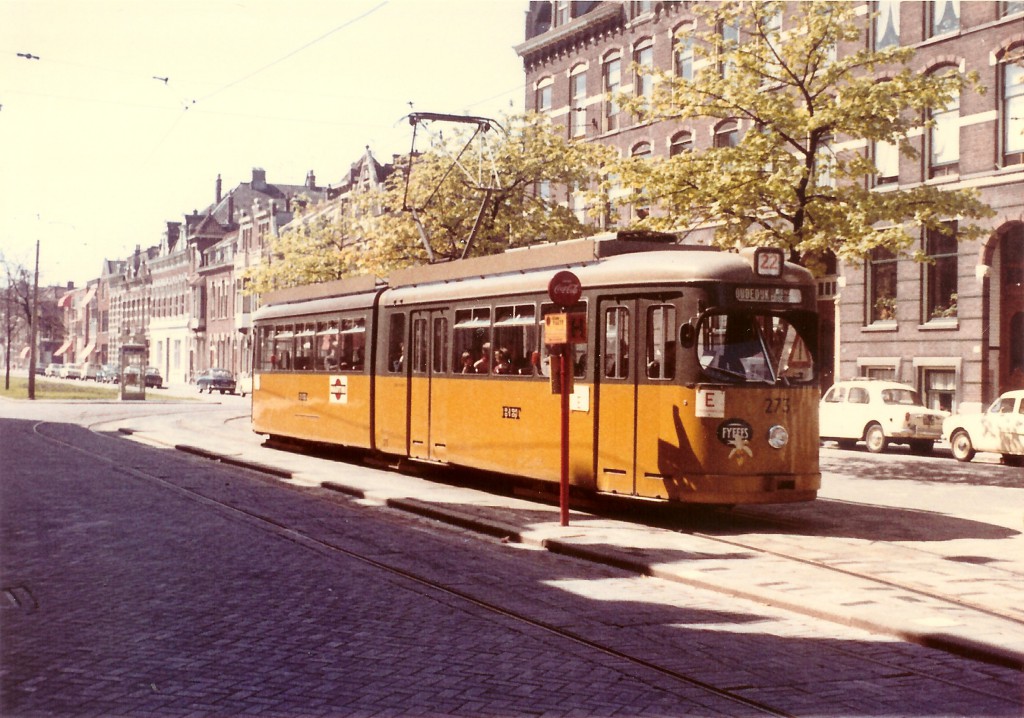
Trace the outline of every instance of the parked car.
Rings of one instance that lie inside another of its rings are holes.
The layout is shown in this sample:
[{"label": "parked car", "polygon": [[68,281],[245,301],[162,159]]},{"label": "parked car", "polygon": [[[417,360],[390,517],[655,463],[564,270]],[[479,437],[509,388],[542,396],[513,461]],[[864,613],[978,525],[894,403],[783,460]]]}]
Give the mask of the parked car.
[{"label": "parked car", "polygon": [[864,441],[868,451],[875,453],[883,452],[890,443],[908,444],[914,454],[927,454],[933,450],[934,442],[942,438],[942,423],[948,412],[927,408],[921,404],[915,390],[910,386],[892,381],[861,378],[836,383],[825,394],[819,405],[819,432],[822,440],[836,440],[841,448],[851,448],[859,441]]},{"label": "parked car", "polygon": [[60,378],[69,379],[77,379],[81,378],[81,373],[79,368],[77,365],[69,364],[61,365],[59,376]]},{"label": "parked car", "polygon": [[80,379],[85,380],[96,380],[99,367],[96,363],[86,362],[80,366]]},{"label": "parked car", "polygon": [[119,383],[119,371],[116,366],[109,364],[104,364],[97,369],[96,381],[102,383]]},{"label": "parked car", "polygon": [[969,462],[978,451],[1000,453],[1005,464],[1011,466],[1024,466],[1024,390],[1015,390],[1004,393],[992,403],[986,412],[954,414],[943,421],[943,433],[949,440],[953,455],[958,461]]},{"label": "parked car", "polygon": [[235,379],[230,371],[220,368],[211,368],[200,373],[196,379],[196,383],[200,392],[206,391],[211,394],[214,390],[219,390],[221,394],[228,393],[234,393],[236,385]]},{"label": "parked car", "polygon": [[146,367],[145,372],[145,386],[148,388],[162,388],[163,384],[162,375],[156,367]]},{"label": "parked car", "polygon": [[49,377],[58,377],[62,365],[55,363],[48,363],[44,371],[44,376]]}]

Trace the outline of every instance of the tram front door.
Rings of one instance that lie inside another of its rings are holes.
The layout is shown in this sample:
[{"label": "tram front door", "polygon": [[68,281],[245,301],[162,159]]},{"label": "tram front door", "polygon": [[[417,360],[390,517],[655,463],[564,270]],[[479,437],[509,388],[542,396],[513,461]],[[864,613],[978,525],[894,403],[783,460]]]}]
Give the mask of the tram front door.
[{"label": "tram front door", "polygon": [[679,295],[651,295],[636,297],[607,297],[599,300],[596,343],[598,355],[594,369],[598,430],[596,453],[596,481],[598,491],[629,495],[665,497],[665,478],[659,465],[659,443],[665,430],[672,430],[671,392],[661,389],[675,379],[676,365],[677,308],[672,300]]},{"label": "tram front door", "polygon": [[413,312],[411,317],[410,416],[409,436],[410,440],[409,453],[412,458],[437,461],[447,461],[445,437],[444,405],[433,401],[434,379],[447,373],[449,357],[448,336],[448,320],[440,310],[422,310]]}]

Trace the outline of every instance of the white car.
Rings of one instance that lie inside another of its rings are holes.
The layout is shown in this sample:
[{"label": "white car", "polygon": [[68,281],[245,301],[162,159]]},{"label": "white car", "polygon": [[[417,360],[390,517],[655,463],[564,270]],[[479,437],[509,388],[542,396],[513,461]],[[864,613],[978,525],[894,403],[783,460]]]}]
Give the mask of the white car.
[{"label": "white car", "polygon": [[968,463],[978,451],[1000,453],[1005,464],[1011,466],[1024,466],[1024,389],[1004,392],[984,413],[954,414],[943,422],[943,433],[949,440],[954,458]]},{"label": "white car", "polygon": [[822,441],[835,440],[841,448],[851,448],[859,441],[864,441],[868,451],[874,453],[883,452],[890,443],[907,444],[915,455],[931,453],[935,442],[942,438],[942,422],[950,413],[924,407],[913,388],[893,381],[861,378],[836,383],[826,392],[819,405],[819,433]]}]

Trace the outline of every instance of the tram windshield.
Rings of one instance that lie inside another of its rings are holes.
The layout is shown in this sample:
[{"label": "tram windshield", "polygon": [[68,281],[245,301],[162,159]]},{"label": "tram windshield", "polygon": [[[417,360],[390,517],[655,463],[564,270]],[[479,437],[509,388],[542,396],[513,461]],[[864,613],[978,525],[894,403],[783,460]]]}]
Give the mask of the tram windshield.
[{"label": "tram windshield", "polygon": [[796,384],[813,381],[815,373],[813,347],[813,314],[781,314],[737,312],[709,312],[702,317],[697,331],[697,354],[703,372],[708,380],[728,383],[783,384]]}]

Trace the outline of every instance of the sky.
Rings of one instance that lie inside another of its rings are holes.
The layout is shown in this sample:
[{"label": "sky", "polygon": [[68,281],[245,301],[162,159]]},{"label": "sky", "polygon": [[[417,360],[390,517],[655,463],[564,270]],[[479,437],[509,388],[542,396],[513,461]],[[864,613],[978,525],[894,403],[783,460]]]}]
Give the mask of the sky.
[{"label": "sky", "polygon": [[40,284],[83,284],[100,275],[103,259],[123,259],[136,248],[158,244],[167,223],[212,203],[218,174],[225,192],[251,177],[253,167],[264,168],[269,183],[302,184],[312,169],[319,185],[337,184],[368,146],[383,162],[411,147],[412,129],[405,118],[411,111],[498,116],[523,110],[524,71],[513,47],[522,42],[527,0],[13,0],[0,0],[0,254],[31,269],[40,243]]}]

